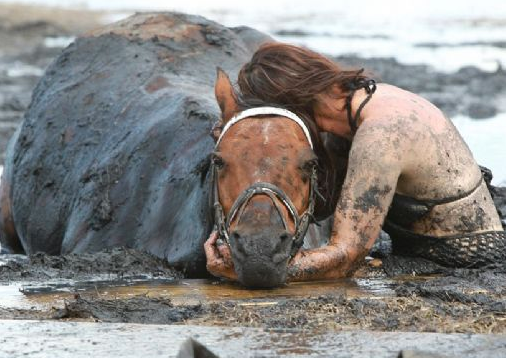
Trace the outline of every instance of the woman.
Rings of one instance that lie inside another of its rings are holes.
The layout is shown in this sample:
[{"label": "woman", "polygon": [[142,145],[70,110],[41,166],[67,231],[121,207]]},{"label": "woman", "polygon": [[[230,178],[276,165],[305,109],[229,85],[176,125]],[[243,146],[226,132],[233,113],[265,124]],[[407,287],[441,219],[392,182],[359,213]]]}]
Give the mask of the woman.
[{"label": "woman", "polygon": [[[350,274],[359,262],[366,256],[382,228],[390,234],[396,253],[425,257],[445,265],[469,267],[484,265],[506,257],[506,236],[482,174],[469,149],[453,125],[438,108],[422,97],[389,84],[378,84],[364,75],[363,71],[345,71],[332,61],[310,50],[280,43],[270,43],[261,47],[241,70],[238,79],[242,100],[246,102],[253,99],[284,107],[314,122],[320,131],[347,138],[351,143],[347,173],[335,213],[333,231],[327,247],[299,252],[291,262],[291,280],[311,280],[343,277]],[[232,278],[228,254],[221,249],[222,256],[219,261],[208,247],[216,240],[212,237],[205,246],[211,273]]]}]

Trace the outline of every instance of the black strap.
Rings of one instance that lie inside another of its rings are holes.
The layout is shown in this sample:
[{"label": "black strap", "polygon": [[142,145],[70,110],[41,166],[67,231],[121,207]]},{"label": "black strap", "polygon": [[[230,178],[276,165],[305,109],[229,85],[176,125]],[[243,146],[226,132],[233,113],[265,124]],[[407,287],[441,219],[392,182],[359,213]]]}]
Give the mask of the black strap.
[{"label": "black strap", "polygon": [[[376,83],[374,79],[358,79],[347,84],[350,90],[350,94],[346,97],[346,108],[347,112],[348,120],[352,133],[355,134],[358,129],[358,122],[360,118],[361,111],[369,101],[376,90]],[[355,116],[353,116],[352,111],[352,100],[354,95],[356,91],[363,88],[368,95],[362,102],[355,113]],[[363,69],[356,74],[358,75],[362,73]]]}]

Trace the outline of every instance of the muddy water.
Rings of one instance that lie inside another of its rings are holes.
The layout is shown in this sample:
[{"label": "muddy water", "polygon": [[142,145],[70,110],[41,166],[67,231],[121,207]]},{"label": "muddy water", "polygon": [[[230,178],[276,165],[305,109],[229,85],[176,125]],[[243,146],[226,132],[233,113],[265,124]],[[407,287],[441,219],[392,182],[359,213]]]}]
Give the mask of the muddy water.
[{"label": "muddy water", "polygon": [[387,297],[396,295],[392,287],[396,281],[389,279],[370,279],[358,278],[327,282],[292,283],[284,287],[272,290],[247,290],[237,285],[224,282],[203,279],[171,280],[148,280],[134,279],[126,281],[96,281],[78,282],[70,280],[62,280],[42,283],[12,283],[0,285],[0,307],[14,309],[42,309],[63,307],[64,301],[73,299],[77,293],[83,295],[92,295],[97,298],[104,299],[126,299],[137,296],[142,296],[154,299],[168,299],[175,305],[197,304],[201,302],[209,303],[224,301],[238,301],[239,305],[247,306],[276,304],[277,300],[287,298],[291,299],[334,295],[344,295],[348,297],[377,298]]}]

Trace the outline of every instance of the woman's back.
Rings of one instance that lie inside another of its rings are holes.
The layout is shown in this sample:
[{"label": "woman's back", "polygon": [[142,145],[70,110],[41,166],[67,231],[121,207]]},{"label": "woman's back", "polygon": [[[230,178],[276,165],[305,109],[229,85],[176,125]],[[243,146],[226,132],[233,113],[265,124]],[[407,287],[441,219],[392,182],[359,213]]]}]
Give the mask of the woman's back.
[{"label": "woman's back", "polygon": [[[386,151],[387,155],[397,156],[401,164],[401,172],[397,184],[396,193],[429,205],[431,209],[427,215],[413,223],[412,228],[417,233],[433,236],[444,236],[466,232],[476,232],[492,230],[502,230],[498,215],[480,171],[469,149],[456,129],[440,110],[422,97],[393,86],[380,84],[375,94],[363,111],[364,120],[358,133],[368,131],[367,135],[384,136],[383,140],[388,141],[396,150],[392,152]],[[355,146],[360,145],[360,141],[354,141]],[[393,205],[397,204],[395,196]]]}]

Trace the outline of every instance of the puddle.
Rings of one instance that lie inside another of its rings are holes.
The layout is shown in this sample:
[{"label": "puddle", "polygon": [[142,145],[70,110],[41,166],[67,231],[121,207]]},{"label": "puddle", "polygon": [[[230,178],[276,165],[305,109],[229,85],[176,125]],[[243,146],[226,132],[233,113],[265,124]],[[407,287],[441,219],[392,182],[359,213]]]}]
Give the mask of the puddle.
[{"label": "puddle", "polygon": [[83,294],[89,294],[102,299],[126,299],[136,296],[169,299],[176,305],[197,304],[201,302],[239,301],[241,305],[264,305],[270,303],[264,301],[288,298],[301,298],[344,294],[348,297],[380,298],[394,295],[393,286],[396,281],[387,279],[348,279],[335,281],[317,282],[292,283],[284,287],[272,290],[248,290],[234,284],[217,281],[201,279],[173,280],[154,279],[147,280],[134,278],[125,281],[119,280],[82,281],[62,280],[43,283],[12,283],[0,286],[0,307],[6,308],[23,309],[62,307],[65,300],[72,299],[76,293]]}]

